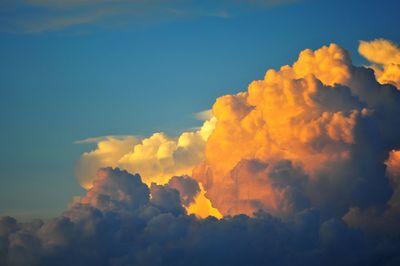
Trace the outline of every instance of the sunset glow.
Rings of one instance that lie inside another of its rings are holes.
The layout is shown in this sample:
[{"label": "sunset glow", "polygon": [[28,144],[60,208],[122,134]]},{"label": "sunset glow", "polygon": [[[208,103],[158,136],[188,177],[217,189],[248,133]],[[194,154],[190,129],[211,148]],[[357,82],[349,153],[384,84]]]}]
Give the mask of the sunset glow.
[{"label": "sunset glow", "polygon": [[0,148],[0,266],[132,266],[266,266],[338,266],[400,266],[400,31],[400,1],[246,0],[225,1],[93,0],[7,0],[0,2]]}]

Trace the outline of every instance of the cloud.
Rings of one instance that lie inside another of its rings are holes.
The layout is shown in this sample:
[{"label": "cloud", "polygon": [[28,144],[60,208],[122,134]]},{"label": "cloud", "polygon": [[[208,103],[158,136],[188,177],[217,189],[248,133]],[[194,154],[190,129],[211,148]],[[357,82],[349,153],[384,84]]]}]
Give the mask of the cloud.
[{"label": "cloud", "polygon": [[211,119],[213,117],[212,110],[210,109],[202,111],[194,114],[195,118],[201,121],[205,121]]},{"label": "cloud", "polygon": [[84,144],[97,142],[96,148],[92,151],[83,153],[76,166],[76,173],[80,183],[84,188],[89,189],[93,186],[93,182],[99,168],[111,166],[125,169],[132,173],[140,173],[145,183],[150,186],[153,182],[157,184],[163,184],[168,183],[170,187],[174,188],[181,192],[184,204],[189,213],[204,217],[211,215],[217,217],[221,217],[221,215],[204,195],[205,193],[198,184],[189,177],[192,173],[192,169],[204,159],[204,149],[207,138],[213,130],[216,122],[216,118],[211,118],[205,121],[202,126],[194,131],[183,132],[179,137],[170,137],[163,133],[155,133],[147,138],[143,138],[134,136],[112,136],[86,139],[78,142]]},{"label": "cloud", "polygon": [[[24,1],[19,1],[31,5],[35,5],[49,7],[67,8],[77,6],[81,6],[111,3],[132,3],[140,5],[144,3],[147,4],[162,4],[163,0],[149,0],[145,1],[141,0],[60,0],[56,1],[48,0],[26,0]],[[298,0],[249,0],[251,1],[245,0],[238,0],[235,2],[242,3],[247,3],[267,5],[269,6],[280,5],[289,3],[298,2]],[[173,3],[177,3],[180,1],[174,0],[169,2]],[[228,1],[221,1],[224,5],[228,3]]]},{"label": "cloud", "polygon": [[108,137],[84,140],[84,143],[98,140],[96,149],[83,154],[77,164],[76,171],[81,185],[86,188],[90,188],[93,180],[96,176],[97,169],[109,166],[122,168],[134,173],[140,173],[147,184],[154,182],[161,184],[168,182],[171,176],[178,175],[192,175],[192,168],[204,159],[204,154],[203,152],[206,140],[213,130],[216,121],[215,117],[203,123],[202,127],[194,131],[183,132],[179,137],[171,137],[162,132],[154,134],[146,138],[131,136]]},{"label": "cloud", "polygon": [[[166,184],[171,177],[188,175],[199,181],[200,193],[197,188],[186,206],[186,211],[204,217],[213,213],[216,217],[241,214],[252,215],[260,209],[284,219],[289,219],[298,212],[311,207],[318,208],[324,217],[347,218],[353,210],[381,210],[387,206],[395,188],[387,177],[385,162],[392,151],[400,148],[399,134],[400,130],[400,96],[395,87],[377,82],[371,69],[353,65],[349,53],[338,45],[332,44],[313,51],[309,49],[302,51],[292,66],[286,65],[277,70],[268,70],[263,80],[252,81],[247,92],[223,96],[217,99],[210,114],[209,110],[199,113],[202,119],[215,115],[196,131],[183,133],[177,138],[170,137],[163,133],[156,133],[147,138],[125,137],[117,139],[101,139],[95,150],[83,154],[77,168],[82,186],[89,188],[98,168],[108,166],[119,167],[133,173],[140,173],[146,183]],[[381,57],[387,61],[392,52]],[[182,188],[175,184],[182,194]],[[372,56],[371,60],[379,60]]]},{"label": "cloud", "polygon": [[[119,138],[114,137],[110,136],[111,137],[105,137],[97,138],[97,148],[90,152],[85,152],[82,156],[80,161],[78,161],[76,168],[77,175],[79,179],[81,185],[86,188],[90,188],[92,185],[92,181],[96,176],[97,170],[102,167],[110,166],[116,168],[118,160],[126,154],[130,152],[136,145],[140,143],[139,137],[131,136],[127,136]],[[88,139],[82,141],[84,142],[93,141],[96,139]]]},{"label": "cloud", "polygon": [[[36,220],[22,223],[11,217],[0,218],[0,263],[7,265],[190,265],[290,265],[295,261],[297,265],[397,265],[400,260],[400,188],[400,92],[395,86],[381,82],[372,69],[353,65],[349,53],[338,45],[332,44],[316,50],[303,50],[294,64],[267,71],[264,79],[251,82],[247,91],[218,98],[213,106],[213,118],[196,131],[186,132],[175,138],[158,132],[146,138],[132,137],[110,137],[99,139],[95,150],[83,154],[78,166],[82,183],[88,190],[84,196],[75,199],[63,214],[47,221]],[[206,217],[213,212],[218,213],[213,217]]]},{"label": "cloud", "polygon": [[119,0],[115,1],[103,0],[65,1],[29,0],[22,0],[12,4],[5,5],[3,18],[4,22],[0,30],[22,33],[37,33],[51,31],[57,31],[78,26],[86,26],[99,28],[122,27],[129,25],[137,25],[147,21],[163,21],[186,16],[195,11],[186,4],[182,4],[181,1],[170,1],[152,0],[148,1],[134,0]]},{"label": "cloud", "polygon": [[361,41],[358,49],[359,53],[363,56],[368,60],[374,64],[370,67],[374,70],[376,77],[380,83],[388,83],[400,88],[400,49],[397,45],[392,42],[388,40],[382,39],[378,39],[371,41]]},{"label": "cloud", "polygon": [[290,222],[285,222],[264,212],[259,212],[252,217],[242,215],[220,219],[211,218],[201,219],[187,215],[181,205],[177,190],[165,186],[153,184],[150,189],[140,179],[140,175],[133,175],[118,169],[106,168],[100,170],[92,188],[81,200],[73,204],[60,216],[47,221],[36,220],[26,223],[21,223],[10,217],[0,217],[0,262],[4,265],[198,265],[265,265],[269,263],[276,265],[287,265],[295,261],[297,265],[309,265],[317,262],[326,265],[352,265],[369,264],[376,260],[382,265],[394,265],[399,258],[397,237],[388,237],[369,238],[360,231],[348,227],[343,221],[336,219],[321,220],[319,211],[311,208],[301,211]]},{"label": "cloud", "polygon": [[200,190],[200,187],[196,181],[194,180],[189,176],[175,176],[168,180],[168,187],[175,189],[179,192],[182,202],[185,206],[188,206],[195,201],[195,197],[199,194]]},{"label": "cloud", "polygon": [[385,161],[386,171],[393,189],[393,192],[385,207],[381,208],[372,207],[364,209],[353,207],[348,211],[344,217],[344,219],[350,226],[375,234],[387,234],[400,233],[399,227],[397,226],[400,219],[400,150],[394,150],[389,153],[389,158]]},{"label": "cloud", "polygon": [[302,0],[237,0],[237,2],[245,2],[248,4],[252,4],[262,6],[271,7],[275,6],[282,5],[290,4],[299,2]]},{"label": "cloud", "polygon": [[[75,141],[74,144],[96,144],[100,142],[114,139],[117,140],[122,140],[132,138],[132,140],[136,140],[137,138],[133,136],[127,135],[111,135],[113,136],[109,136],[93,137]],[[138,142],[137,140],[136,142]]]},{"label": "cloud", "polygon": [[383,65],[392,63],[399,64],[400,62],[400,49],[397,45],[392,42],[388,40],[382,39],[376,39],[372,41],[360,41],[359,47],[358,49],[360,54],[362,55],[371,62]]},{"label": "cloud", "polygon": [[138,174],[134,175],[129,174],[128,172],[117,169],[114,170],[110,168],[103,168],[98,170],[97,177],[94,182],[94,185],[80,201],[81,203],[90,205],[102,210],[126,210],[135,209],[149,201],[149,190],[147,186],[142,183],[141,178]]},{"label": "cloud", "polygon": [[0,3],[2,17],[0,30],[22,33],[37,33],[51,31],[58,31],[79,26],[102,28],[108,28],[133,27],[150,23],[167,21],[191,17],[207,17],[228,18],[235,14],[240,7],[261,8],[268,8],[291,3],[296,1],[288,0],[238,1],[227,1],[223,0],[217,1],[187,1],[173,0],[169,1],[157,0],[119,0],[115,1],[105,0],[85,0],[81,1],[75,0],[70,1],[64,0],[57,1],[43,0],[17,0],[15,1],[4,1]]},{"label": "cloud", "polygon": [[400,148],[400,93],[395,87],[378,83],[370,69],[353,65],[349,53],[335,43],[314,51],[307,49],[301,52],[297,61],[291,66],[286,65],[277,70],[268,70],[264,79],[251,82],[246,92],[223,96],[217,99],[213,107],[213,113],[217,120],[215,128],[206,143],[205,161],[193,171],[193,178],[202,183],[206,192],[205,195],[224,216],[244,213],[250,215],[260,209],[287,220],[300,211],[311,207],[318,208],[323,217],[342,218],[352,207],[364,210],[373,208],[382,209],[387,205],[393,192],[393,185],[389,182],[385,170],[385,162],[391,151]]}]

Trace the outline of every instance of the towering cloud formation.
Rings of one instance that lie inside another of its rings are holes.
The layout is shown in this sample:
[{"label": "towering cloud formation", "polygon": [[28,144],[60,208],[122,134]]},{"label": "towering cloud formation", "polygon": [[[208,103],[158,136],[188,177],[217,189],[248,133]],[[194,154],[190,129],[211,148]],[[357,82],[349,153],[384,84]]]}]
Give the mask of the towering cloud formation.
[{"label": "towering cloud formation", "polygon": [[[250,215],[261,209],[283,218],[287,218],[294,214],[311,206],[319,208],[324,217],[342,217],[352,208],[368,209],[373,208],[383,208],[391,196],[393,188],[390,184],[385,172],[385,161],[389,156],[389,151],[400,148],[400,92],[393,86],[376,82],[373,70],[352,65],[350,55],[338,45],[332,44],[313,51],[308,49],[301,52],[297,61],[291,66],[283,66],[279,71],[268,70],[263,80],[253,81],[246,92],[219,97],[213,107],[213,113],[217,119],[216,127],[206,144],[206,161],[194,170],[193,176],[203,184],[208,198],[223,215],[245,214]],[[379,57],[370,57],[381,62],[389,62],[392,51]]]},{"label": "towering cloud formation", "polygon": [[166,184],[171,176],[193,175],[205,190],[189,196],[185,194],[183,185],[171,180],[175,188],[181,192],[187,209],[204,217],[210,214],[218,216],[220,211],[223,215],[245,214],[250,215],[260,209],[286,219],[311,206],[319,208],[324,216],[342,217],[350,212],[346,217],[362,210],[381,209],[387,206],[394,188],[393,183],[387,177],[384,163],[391,151],[400,147],[400,96],[396,88],[398,76],[386,74],[385,69],[395,69],[399,63],[400,51],[396,45],[386,40],[377,40],[369,42],[360,42],[359,52],[375,64],[372,69],[354,66],[348,52],[334,43],[314,51],[307,49],[301,52],[297,61],[291,66],[285,65],[279,70],[268,70],[263,80],[251,82],[247,91],[218,98],[212,109],[214,117],[209,120],[197,131],[184,133],[177,138],[171,138],[162,133],[156,133],[147,138],[126,137],[119,139],[110,137],[99,141],[96,150],[83,154],[77,168],[82,185],[90,189],[97,168],[107,166],[120,167],[133,173],[140,172],[146,183]]},{"label": "towering cloud formation", "polygon": [[[213,107],[214,118],[206,122],[199,131],[183,133],[179,138],[171,138],[159,132],[146,139],[132,137],[100,139],[96,149],[83,155],[78,166],[82,184],[88,189],[87,194],[77,200],[59,217],[45,222],[38,220],[22,224],[10,217],[0,218],[0,265],[268,265],[290,265],[295,261],[297,265],[398,265],[400,260],[400,125],[400,96],[396,76],[382,74],[389,65],[397,65],[398,48],[387,40],[360,43],[360,52],[369,60],[380,65],[382,72],[370,68],[354,66],[348,53],[335,43],[316,50],[304,50],[292,66],[284,66],[279,70],[268,70],[263,80],[251,82],[248,91],[218,98]],[[224,216],[219,220],[213,217],[202,219],[189,213],[218,216],[220,211]],[[96,168],[108,165],[142,173],[144,177],[116,168]]]}]

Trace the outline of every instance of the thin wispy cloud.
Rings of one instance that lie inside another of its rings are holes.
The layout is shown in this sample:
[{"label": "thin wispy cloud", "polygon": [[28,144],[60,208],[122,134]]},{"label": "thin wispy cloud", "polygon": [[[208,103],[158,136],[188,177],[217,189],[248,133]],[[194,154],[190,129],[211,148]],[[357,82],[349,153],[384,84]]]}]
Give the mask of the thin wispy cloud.
[{"label": "thin wispy cloud", "polygon": [[206,110],[205,110],[194,114],[194,117],[198,120],[203,121],[211,119],[213,117],[212,110],[210,109]]},{"label": "thin wispy cloud", "polygon": [[[136,136],[126,135],[111,135],[109,136],[92,137],[90,138],[82,139],[74,141],[74,144],[78,144],[82,145],[89,144],[95,144],[101,141],[106,141],[112,139],[120,140],[132,137],[132,138],[136,138]],[[140,138],[139,135],[138,138]]]},{"label": "thin wispy cloud", "polygon": [[246,7],[250,9],[269,8],[276,6],[298,2],[295,0],[281,0],[229,1],[222,0],[218,1],[195,1],[189,0],[185,1],[179,0],[166,1],[162,0],[151,0],[147,1],[139,0],[118,0],[114,1],[106,0],[85,0],[81,1],[75,0],[69,1],[63,0],[59,1],[41,0],[25,0],[9,1],[7,0],[0,3],[0,31],[23,33],[37,33],[51,31],[57,31],[79,26],[95,26],[101,28],[118,27],[124,26],[129,27],[136,24],[142,24],[174,20],[186,18],[207,17],[212,17],[224,19],[229,18],[235,15],[235,10],[240,7]]}]

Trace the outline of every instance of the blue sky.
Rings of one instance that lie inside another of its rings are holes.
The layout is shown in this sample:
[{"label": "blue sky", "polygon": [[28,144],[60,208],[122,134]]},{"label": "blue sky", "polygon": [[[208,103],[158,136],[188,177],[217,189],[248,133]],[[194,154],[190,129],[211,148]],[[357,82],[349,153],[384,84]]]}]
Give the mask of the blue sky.
[{"label": "blue sky", "polygon": [[210,108],[217,96],[245,90],[250,81],[263,78],[265,71],[294,61],[301,50],[335,42],[350,50],[356,64],[365,63],[357,54],[358,41],[385,38],[400,44],[398,1],[238,1],[170,1],[151,1],[146,5],[137,1],[121,1],[111,6],[108,1],[88,0],[79,6],[72,1],[59,1],[57,6],[45,0],[20,1],[4,1],[0,6],[0,125],[0,215],[8,214],[19,217],[53,216],[63,210],[73,196],[84,194],[74,175],[74,165],[83,151],[89,150],[89,146],[74,144],[75,141],[91,137],[111,135],[147,135],[157,131],[164,131],[172,135],[200,124],[192,114]]}]

